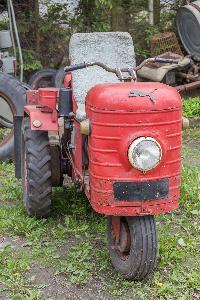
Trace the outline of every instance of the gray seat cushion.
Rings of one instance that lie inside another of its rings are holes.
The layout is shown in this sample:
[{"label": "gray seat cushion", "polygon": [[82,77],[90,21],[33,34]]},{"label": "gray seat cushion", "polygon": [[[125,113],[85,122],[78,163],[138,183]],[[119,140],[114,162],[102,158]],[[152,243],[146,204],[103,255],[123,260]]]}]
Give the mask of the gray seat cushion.
[{"label": "gray seat cushion", "polygon": [[[128,67],[133,67],[135,64],[135,56],[133,42],[129,33],[117,32],[99,32],[95,33],[77,33],[72,36],[70,41],[69,54],[71,65],[86,62],[93,62],[95,61],[104,63],[113,68]],[[90,68],[74,71],[72,72],[73,88],[73,93],[78,107],[77,114],[77,118],[82,121],[85,117],[85,101],[87,93],[94,85],[105,83],[114,83],[119,81],[115,74],[109,73],[99,67],[88,67]]]}]

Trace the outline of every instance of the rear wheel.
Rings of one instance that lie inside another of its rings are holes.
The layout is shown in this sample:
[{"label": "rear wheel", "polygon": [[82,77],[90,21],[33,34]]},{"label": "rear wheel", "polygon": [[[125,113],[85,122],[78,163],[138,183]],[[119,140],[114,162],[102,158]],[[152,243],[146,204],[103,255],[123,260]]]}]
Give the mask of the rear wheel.
[{"label": "rear wheel", "polygon": [[29,118],[25,118],[24,121],[23,150],[22,148],[22,165],[23,187],[23,192],[24,204],[28,214],[31,216],[41,217],[45,217],[49,216],[51,209],[51,196],[52,192],[51,169],[51,155],[49,142],[48,133],[43,131],[32,131],[30,128],[30,123]]},{"label": "rear wheel", "polygon": [[141,280],[147,277],[153,270],[155,266],[156,261],[157,249],[157,240],[155,222],[153,216],[133,217],[113,217],[108,217],[108,239],[109,247],[112,263],[114,267],[117,271],[121,273],[124,278],[129,279]]},{"label": "rear wheel", "polygon": [[52,68],[47,68],[38,71],[31,76],[28,83],[31,87],[31,88],[36,90],[40,88],[50,87],[54,87],[55,85],[55,77],[57,72],[58,71]]},{"label": "rear wheel", "polygon": [[23,115],[23,110],[26,100],[26,89],[24,85],[11,76],[0,72],[0,160],[4,161],[12,159],[14,155],[14,143],[13,120],[13,115]]}]

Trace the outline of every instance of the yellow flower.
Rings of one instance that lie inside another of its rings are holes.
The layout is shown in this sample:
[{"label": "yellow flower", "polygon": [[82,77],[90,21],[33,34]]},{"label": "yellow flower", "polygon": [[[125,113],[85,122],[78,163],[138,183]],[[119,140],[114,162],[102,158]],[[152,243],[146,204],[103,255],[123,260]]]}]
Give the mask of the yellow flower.
[{"label": "yellow flower", "polygon": [[163,283],[159,282],[156,282],[156,286],[160,288],[163,286]]}]

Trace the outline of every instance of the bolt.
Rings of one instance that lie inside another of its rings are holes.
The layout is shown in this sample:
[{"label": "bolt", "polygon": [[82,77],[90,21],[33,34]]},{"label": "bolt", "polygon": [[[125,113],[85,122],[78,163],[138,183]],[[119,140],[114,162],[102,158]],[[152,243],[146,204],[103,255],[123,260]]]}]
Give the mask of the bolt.
[{"label": "bolt", "polygon": [[34,127],[38,128],[41,127],[42,124],[40,120],[34,120],[32,123]]}]

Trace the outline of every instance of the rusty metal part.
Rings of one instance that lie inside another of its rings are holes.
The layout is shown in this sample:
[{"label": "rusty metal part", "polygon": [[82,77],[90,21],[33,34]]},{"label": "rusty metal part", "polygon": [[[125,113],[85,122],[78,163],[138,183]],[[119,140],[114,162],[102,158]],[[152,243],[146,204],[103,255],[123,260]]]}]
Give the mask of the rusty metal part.
[{"label": "rusty metal part", "polygon": [[52,186],[57,187],[62,186],[63,178],[62,172],[61,159],[60,147],[58,146],[51,146],[50,149],[51,156],[51,160],[52,178],[51,177],[52,182]]},{"label": "rusty metal part", "polygon": [[198,75],[194,75],[181,72],[176,72],[176,76],[182,78],[186,79],[193,82],[200,81],[200,76]]},{"label": "rusty metal part", "polygon": [[[108,72],[113,73],[117,76],[119,80],[124,82],[133,81],[137,81],[137,76],[136,72],[142,68],[145,65],[151,62],[154,63],[167,63],[178,64],[180,59],[175,58],[163,57],[153,57],[145,60],[139,65],[137,67],[133,68],[128,67],[120,68],[112,68],[103,63],[99,62],[90,62],[68,66],[64,68],[65,72],[71,72],[77,70],[83,69],[88,67],[97,66],[101,67],[102,68]],[[129,76],[124,76],[123,73],[129,74],[127,75]]]},{"label": "rusty metal part", "polygon": [[200,87],[200,81],[195,81],[197,82],[194,82],[178,86],[175,87],[177,91],[178,90],[180,92],[192,90]]},{"label": "rusty metal part", "polygon": [[170,52],[178,54],[182,56],[183,56],[183,54],[180,47],[177,39],[175,33],[171,32],[167,32],[163,33],[159,33],[153,36],[151,43],[151,56],[158,56],[166,52]]},{"label": "rusty metal part", "polygon": [[188,118],[184,117],[182,117],[182,129],[188,129],[190,126],[190,122]]},{"label": "rusty metal part", "polygon": [[113,249],[117,251],[118,255],[123,259],[125,259],[129,253],[131,245],[131,240],[130,233],[129,229],[128,224],[125,218],[113,216],[112,219],[112,231],[113,245]]},{"label": "rusty metal part", "polygon": [[120,238],[120,234],[121,220],[120,221],[121,217],[116,216],[112,216],[112,236],[113,240],[115,243],[119,243]]},{"label": "rusty metal part", "polygon": [[130,251],[131,241],[130,234],[127,222],[121,222],[120,239],[119,245],[118,246],[118,250],[122,253],[126,255]]},{"label": "rusty metal part", "polygon": [[88,135],[88,137],[91,133],[91,124],[89,119],[87,119],[81,122],[80,123],[80,130],[81,134],[86,135]]},{"label": "rusty metal part", "polygon": [[[178,61],[184,58],[182,57],[184,56],[181,56],[175,53],[170,52],[166,52],[164,53],[160,55],[159,54],[159,58],[173,59],[174,60]],[[163,63],[161,63],[153,61],[148,61],[150,62],[146,62],[145,65],[152,69],[157,69],[163,66]],[[141,69],[141,66],[140,67]]]}]

